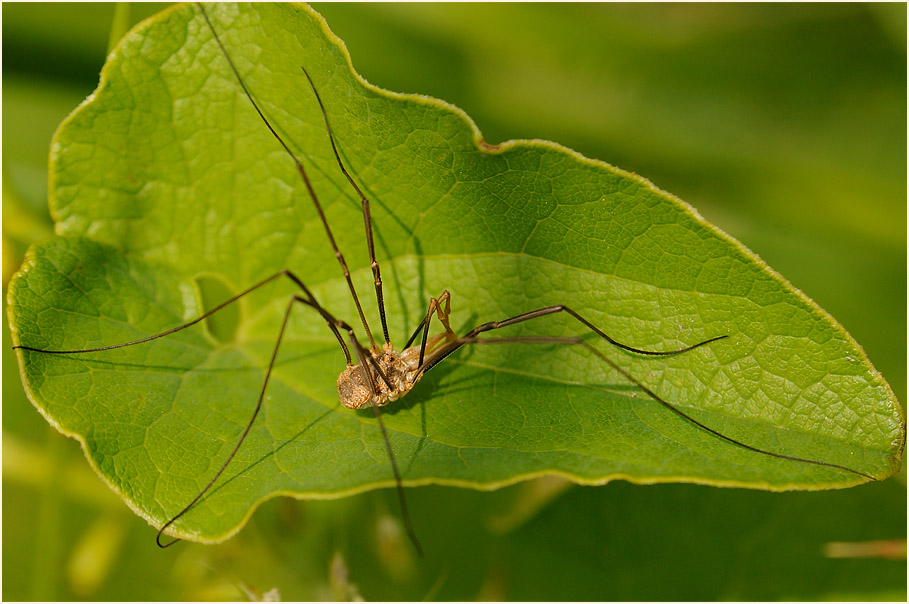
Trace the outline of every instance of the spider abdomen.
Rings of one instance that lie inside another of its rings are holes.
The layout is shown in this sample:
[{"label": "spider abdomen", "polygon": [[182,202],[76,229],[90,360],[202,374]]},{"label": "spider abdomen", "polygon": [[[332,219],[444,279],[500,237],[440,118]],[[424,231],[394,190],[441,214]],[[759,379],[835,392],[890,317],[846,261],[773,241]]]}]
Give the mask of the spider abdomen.
[{"label": "spider abdomen", "polygon": [[374,363],[349,366],[342,371],[337,380],[337,385],[339,400],[343,406],[352,409],[364,408],[372,402],[376,406],[381,407],[403,396],[410,391],[421,375],[417,372],[419,361],[419,348],[407,348],[400,354],[393,350],[383,350],[373,349],[368,352]]}]

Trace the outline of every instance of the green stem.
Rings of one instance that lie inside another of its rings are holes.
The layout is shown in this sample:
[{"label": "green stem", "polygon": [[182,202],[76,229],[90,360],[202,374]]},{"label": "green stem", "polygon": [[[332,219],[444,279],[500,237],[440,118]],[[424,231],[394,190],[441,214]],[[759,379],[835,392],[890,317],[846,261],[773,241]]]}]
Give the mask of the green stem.
[{"label": "green stem", "polygon": [[110,33],[107,52],[110,53],[127,31],[129,29],[130,15],[130,3],[126,2],[117,2],[115,6],[115,11]]}]

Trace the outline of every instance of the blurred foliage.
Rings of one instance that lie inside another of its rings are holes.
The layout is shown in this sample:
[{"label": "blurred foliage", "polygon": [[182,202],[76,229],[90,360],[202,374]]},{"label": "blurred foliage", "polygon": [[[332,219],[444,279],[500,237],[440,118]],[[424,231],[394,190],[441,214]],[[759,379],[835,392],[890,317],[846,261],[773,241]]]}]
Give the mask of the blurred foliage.
[{"label": "blurred foliage", "polygon": [[[708,219],[739,239],[836,317],[855,336],[904,402],[906,393],[906,5],[330,5],[316,7],[348,46],[356,68],[368,81],[392,90],[425,93],[455,103],[470,114],[491,144],[510,138],[547,138],[644,176],[698,208]],[[409,490],[409,503],[428,558],[416,561],[400,530],[393,492],[376,492],[332,502],[272,501],[261,507],[242,534],[218,547],[183,544],[162,552],[153,545],[153,532],[93,476],[75,442],[60,437],[28,403],[20,387],[13,354],[3,355],[4,599],[259,599],[275,588],[284,600],[362,596],[368,599],[906,599],[906,561],[880,558],[826,559],[825,543],[906,539],[906,476],[846,491],[778,494],[677,485],[641,487],[618,483],[596,488],[561,487],[532,482],[490,493],[435,487]],[[112,5],[33,5],[3,4],[3,285],[31,242],[52,232],[46,206],[46,149],[55,126],[95,87],[115,13]],[[143,4],[129,14],[131,24],[157,10]]]}]

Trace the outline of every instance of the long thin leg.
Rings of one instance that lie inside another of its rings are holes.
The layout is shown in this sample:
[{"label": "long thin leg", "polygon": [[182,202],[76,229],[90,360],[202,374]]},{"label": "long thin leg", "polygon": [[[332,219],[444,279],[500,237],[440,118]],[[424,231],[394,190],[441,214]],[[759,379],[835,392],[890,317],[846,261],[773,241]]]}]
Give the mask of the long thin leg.
[{"label": "long thin leg", "polygon": [[677,355],[728,337],[727,335],[717,336],[687,347],[670,351],[650,351],[636,348],[616,341],[572,309],[564,305],[554,305],[518,315],[505,320],[487,323],[476,327],[464,336],[472,337],[484,332],[516,324],[540,317],[560,312],[566,312],[574,318],[611,344],[628,351],[644,355],[659,356]]},{"label": "long thin leg", "polygon": [[[836,464],[772,452],[745,443],[725,435],[698,421],[658,395],[590,344],[580,338],[572,337],[521,336],[500,338],[477,338],[475,332],[479,333],[478,327],[440,351],[421,368],[421,374],[430,369],[454,351],[467,344],[536,343],[552,343],[573,344],[585,346],[595,355],[665,408],[692,424],[712,435],[744,449],[776,458],[838,469],[872,480],[877,479],[860,471]],[[491,331],[514,323],[507,320],[481,331]],[[680,351],[683,352],[718,339],[714,338]],[[521,315],[526,320],[546,315],[536,315],[529,317]],[[485,327],[496,323],[488,323],[480,327]],[[594,327],[593,332],[600,333]]]},{"label": "long thin leg", "polygon": [[373,395],[370,399],[370,403],[375,415],[386,449],[392,468],[403,519],[406,531],[420,558],[424,557],[422,546],[417,538],[412,526],[400,473],[392,447],[379,408],[375,403],[375,396],[377,392],[377,384],[368,367],[372,368],[391,390],[392,386],[373,358],[359,343],[353,331],[348,331],[351,346],[354,350],[360,367],[367,377],[366,382],[370,387]]},{"label": "long thin leg", "polygon": [[711,338],[687,347],[670,351],[651,351],[635,348],[617,341],[609,336],[576,312],[564,305],[555,305],[531,311],[500,321],[489,322],[476,327],[462,337],[444,347],[420,368],[420,374],[425,373],[439,362],[481,333],[506,327],[537,318],[560,312],[566,312],[571,316],[612,345],[634,353],[652,356],[667,356],[680,354],[728,337],[724,335]]},{"label": "long thin leg", "polygon": [[425,557],[420,543],[417,538],[411,522],[401,478],[390,441],[378,407],[373,402],[372,407],[385,443],[386,450],[390,460],[394,476],[405,529],[420,558]]},{"label": "long thin leg", "polygon": [[335,336],[345,355],[348,367],[352,361],[348,348],[340,334],[339,329],[353,333],[349,325],[330,314],[318,303],[314,295],[304,283],[290,271],[285,269],[252,286],[191,321],[158,334],[125,343],[89,349],[57,351],[40,349],[26,346],[16,346],[12,347],[48,354],[73,354],[104,351],[145,343],[177,332],[196,324],[253,291],[282,276],[286,276],[302,290],[306,297],[295,295],[288,304],[255,409],[235,447],[213,478],[188,505],[160,528],[155,539],[159,547],[166,548],[180,540],[178,538],[164,545],[160,540],[165,530],[192,508],[216,482],[236,455],[249,432],[261,408],[265,392],[288,321],[294,303],[301,303],[316,310],[324,320]]},{"label": "long thin leg", "polygon": [[351,363],[351,357],[346,344],[338,331],[338,322],[317,303],[315,297],[306,285],[289,270],[283,269],[225,301],[196,318],[188,322],[163,332],[132,341],[118,344],[88,349],[68,350],[50,350],[21,345],[16,345],[11,348],[25,350],[47,354],[76,354],[105,351],[136,345],[155,340],[183,330],[196,324],[261,287],[282,276],[287,277],[299,287],[312,302],[312,306],[325,318],[344,352],[348,365]]},{"label": "long thin leg", "polygon": [[380,268],[375,256],[375,250],[373,236],[373,231],[370,208],[370,202],[348,172],[342,161],[335,142],[332,129],[323,102],[313,81],[305,67],[300,67],[308,80],[322,112],[332,149],[340,169],[350,184],[361,198],[362,208],[365,226],[367,247],[370,258],[384,338],[386,349],[390,346]]},{"label": "long thin leg", "polygon": [[[295,303],[301,303],[311,307],[320,312],[324,319],[328,313],[313,299],[307,299],[296,294],[288,303],[260,392],[255,408],[235,446],[218,471],[207,484],[188,505],[164,524],[159,530],[156,536],[156,542],[159,547],[166,548],[181,540],[176,538],[168,543],[162,543],[161,538],[165,530],[188,512],[210,489],[221,476],[238,452],[250,431],[262,407],[264,397],[291,312]],[[337,335],[338,322],[345,328],[346,324],[331,317],[332,321],[327,322],[329,326]]]},{"label": "long thin leg", "polygon": [[423,365],[427,348],[427,344],[429,328],[432,316],[435,313],[445,329],[445,338],[450,342],[456,341],[457,336],[451,328],[449,322],[449,317],[451,312],[450,293],[445,289],[438,298],[431,298],[428,305],[426,314],[423,319],[405,345],[404,349],[409,348],[416,337],[422,329],[423,334],[422,336],[418,366]]},{"label": "long thin leg", "polygon": [[273,127],[262,111],[250,92],[212,24],[203,5],[198,3],[200,10],[225,58],[246,96],[267,128],[294,162],[298,172],[301,176],[319,216],[336,257],[342,269],[343,274],[358,311],[360,318],[372,347],[376,349],[376,344],[366,319],[360,302],[352,282],[349,270],[343,255],[338,247],[320,202],[302,163]]}]

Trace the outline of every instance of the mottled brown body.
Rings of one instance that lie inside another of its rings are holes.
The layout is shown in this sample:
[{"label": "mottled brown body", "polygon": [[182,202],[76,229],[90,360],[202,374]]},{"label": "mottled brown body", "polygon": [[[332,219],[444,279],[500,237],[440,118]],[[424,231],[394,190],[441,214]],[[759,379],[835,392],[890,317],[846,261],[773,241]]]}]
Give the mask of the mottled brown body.
[{"label": "mottled brown body", "polygon": [[[375,362],[384,379],[370,363],[349,366],[342,371],[337,380],[338,395],[342,406],[352,409],[360,409],[372,404],[381,407],[403,396],[412,389],[423,375],[419,372],[420,362],[420,346],[407,348],[399,354],[390,347],[384,350],[374,349],[367,352]],[[426,349],[426,360],[432,358],[432,353],[440,341],[446,338],[446,334],[439,334],[431,339]]]}]

